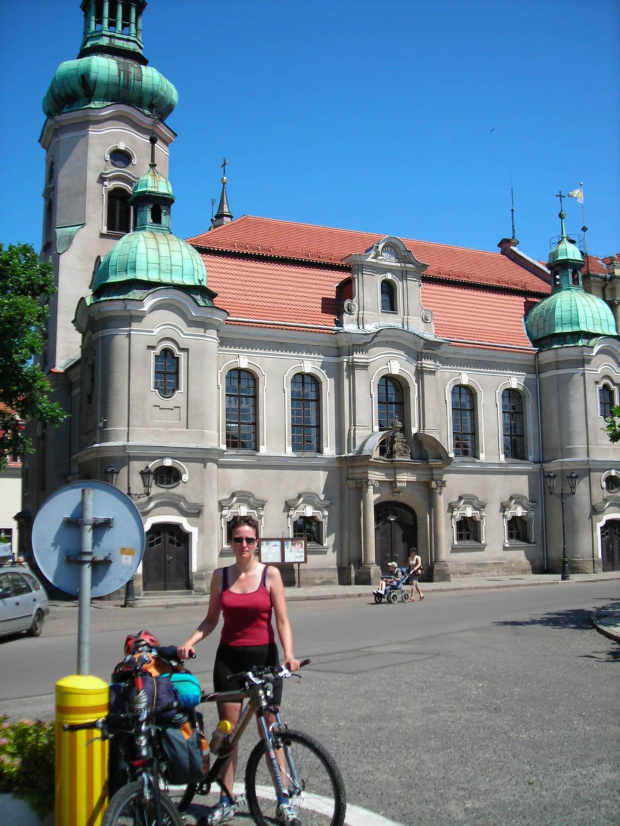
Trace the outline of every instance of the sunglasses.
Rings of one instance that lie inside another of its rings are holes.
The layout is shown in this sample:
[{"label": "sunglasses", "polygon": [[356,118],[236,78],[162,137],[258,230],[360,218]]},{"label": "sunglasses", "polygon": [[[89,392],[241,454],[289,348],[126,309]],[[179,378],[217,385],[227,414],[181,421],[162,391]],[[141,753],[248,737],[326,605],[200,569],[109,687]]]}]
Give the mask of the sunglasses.
[{"label": "sunglasses", "polygon": [[251,546],[257,543],[257,538],[239,537],[233,537],[232,542],[237,545],[240,545],[244,543]]}]

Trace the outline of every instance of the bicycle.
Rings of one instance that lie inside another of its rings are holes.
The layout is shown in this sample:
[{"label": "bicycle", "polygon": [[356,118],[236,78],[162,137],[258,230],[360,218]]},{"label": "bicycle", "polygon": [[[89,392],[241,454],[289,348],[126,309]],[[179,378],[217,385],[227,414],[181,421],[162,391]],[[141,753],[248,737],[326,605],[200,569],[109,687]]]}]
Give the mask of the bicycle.
[{"label": "bicycle", "polygon": [[73,731],[92,729],[100,731],[102,739],[131,736],[133,740],[130,758],[127,762],[127,782],[115,791],[110,800],[102,821],[102,826],[183,826],[183,820],[168,791],[159,735],[162,726],[158,721],[163,713],[178,710],[180,703],[171,702],[158,709],[150,710],[144,707],[145,699],[142,682],[143,678],[142,666],[149,662],[149,657],[144,655],[136,659],[132,669],[135,682],[134,710],[126,713],[110,714],[103,718],[79,724],[64,724],[63,731]]},{"label": "bicycle", "polygon": [[[183,797],[183,808],[188,807],[195,793],[206,795],[214,782],[234,801],[234,796],[221,779],[222,771],[253,716],[258,718],[262,737],[250,753],[245,770],[245,795],[250,814],[258,826],[270,826],[275,823],[284,823],[294,826],[343,826],[346,812],[346,797],[344,785],[339,769],[331,756],[321,744],[303,732],[289,729],[280,716],[279,709],[270,703],[274,680],[290,678],[293,674],[284,665],[278,669],[271,667],[254,667],[249,671],[231,675],[228,680],[243,680],[246,689],[203,694],[200,702],[247,702],[242,709],[239,719],[233,730],[224,738],[222,746],[208,772],[199,783],[187,785]],[[296,816],[283,817],[278,804],[278,796],[287,795]],[[276,719],[270,726],[266,718],[268,713]],[[300,665],[306,665],[311,661],[305,660]]]}]

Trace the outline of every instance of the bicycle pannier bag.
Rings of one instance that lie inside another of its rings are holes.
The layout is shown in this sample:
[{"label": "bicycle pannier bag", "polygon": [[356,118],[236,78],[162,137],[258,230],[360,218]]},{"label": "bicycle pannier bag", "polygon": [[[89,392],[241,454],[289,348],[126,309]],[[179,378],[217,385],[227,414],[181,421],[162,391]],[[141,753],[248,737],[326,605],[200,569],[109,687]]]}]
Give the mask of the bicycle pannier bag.
[{"label": "bicycle pannier bag", "polygon": [[163,754],[167,764],[166,777],[169,784],[185,784],[198,782],[203,775],[202,754],[202,744],[203,736],[199,728],[194,727],[191,723],[187,722],[178,727],[169,726],[161,730],[161,742]]}]

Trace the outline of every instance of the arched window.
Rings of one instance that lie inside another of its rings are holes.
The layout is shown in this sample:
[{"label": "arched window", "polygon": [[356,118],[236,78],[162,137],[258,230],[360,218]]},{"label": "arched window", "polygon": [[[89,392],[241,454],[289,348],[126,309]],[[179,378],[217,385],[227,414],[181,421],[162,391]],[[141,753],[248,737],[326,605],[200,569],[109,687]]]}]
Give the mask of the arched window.
[{"label": "arched window", "polygon": [[167,488],[177,487],[181,480],[181,473],[176,467],[159,465],[154,472],[154,482],[158,487]]},{"label": "arched window", "polygon": [[131,208],[129,204],[130,193],[126,190],[120,187],[116,187],[108,191],[107,204],[107,228],[108,232],[128,233],[131,229]]},{"label": "arched window", "polygon": [[162,223],[162,209],[160,205],[154,204],[151,209],[151,222],[158,225]]},{"label": "arched window", "polygon": [[381,283],[381,312],[396,312],[396,298],[394,285],[387,279],[384,279]]},{"label": "arched window", "polygon": [[521,394],[515,389],[505,389],[502,394],[503,449],[505,458],[525,459],[524,442],[523,411],[523,402]]},{"label": "arched window", "polygon": [[476,435],[474,394],[469,388],[462,385],[457,385],[452,388],[452,416],[453,438],[453,450],[455,456],[476,456]]},{"label": "arched window", "polygon": [[291,447],[294,452],[320,452],[320,391],[318,381],[312,376],[308,374],[298,374],[293,377],[291,384]]},{"label": "arched window", "polygon": [[257,436],[256,391],[256,381],[254,375],[248,371],[239,369],[233,369],[226,374],[226,447],[230,449],[237,449],[256,450]]},{"label": "arched window", "polygon": [[155,356],[155,363],[154,386],[155,388],[163,398],[170,398],[175,394],[179,387],[179,358],[175,356],[172,350],[166,348]]},{"label": "arched window", "polygon": [[612,388],[607,384],[602,384],[599,389],[599,406],[600,416],[606,419],[611,417],[611,409],[614,404],[614,393]]},{"label": "arched window", "polygon": [[395,418],[404,424],[404,411],[403,390],[399,381],[393,377],[387,376],[380,379],[378,387],[378,422],[380,430],[389,430]]}]

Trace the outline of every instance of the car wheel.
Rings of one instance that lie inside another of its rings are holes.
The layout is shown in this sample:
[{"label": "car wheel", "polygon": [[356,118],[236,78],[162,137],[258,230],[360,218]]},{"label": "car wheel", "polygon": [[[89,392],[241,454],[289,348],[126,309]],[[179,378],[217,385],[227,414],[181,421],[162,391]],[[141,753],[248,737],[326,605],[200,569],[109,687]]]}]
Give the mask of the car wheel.
[{"label": "car wheel", "polygon": [[42,631],[44,618],[43,613],[40,609],[37,609],[35,613],[30,627],[27,633],[31,636],[36,637],[40,635]]}]

